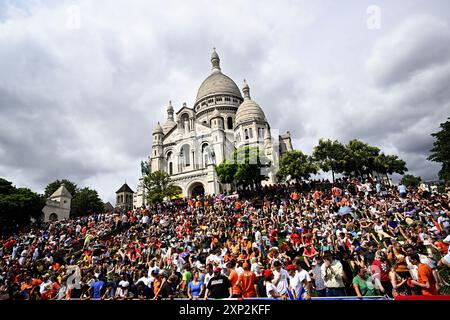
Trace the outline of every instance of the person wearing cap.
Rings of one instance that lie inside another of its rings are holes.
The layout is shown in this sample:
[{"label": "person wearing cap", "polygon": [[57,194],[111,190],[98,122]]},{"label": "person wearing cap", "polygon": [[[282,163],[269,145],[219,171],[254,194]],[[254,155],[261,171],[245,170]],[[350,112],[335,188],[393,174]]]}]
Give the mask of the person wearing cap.
[{"label": "person wearing cap", "polygon": [[241,289],[243,298],[256,297],[258,297],[258,289],[257,278],[255,274],[251,271],[250,270],[250,265],[246,262],[244,262],[243,265],[244,272],[240,274],[236,285]]},{"label": "person wearing cap", "polygon": [[284,296],[278,292],[277,288],[273,283],[274,275],[272,270],[271,269],[267,269],[264,273],[265,282],[266,292],[268,298],[275,298],[273,299],[285,298],[285,296]]},{"label": "person wearing cap", "polygon": [[211,298],[214,299],[220,299],[231,298],[233,294],[232,289],[232,285],[229,279],[225,276],[221,274],[222,269],[219,267],[215,267],[213,271],[214,271],[214,275],[209,281],[206,287],[205,295],[205,299]]},{"label": "person wearing cap", "polygon": [[311,289],[311,279],[308,272],[302,269],[299,259],[296,264],[291,264],[286,267],[286,269],[289,275],[289,291],[292,296],[291,298],[297,300],[310,299]]}]

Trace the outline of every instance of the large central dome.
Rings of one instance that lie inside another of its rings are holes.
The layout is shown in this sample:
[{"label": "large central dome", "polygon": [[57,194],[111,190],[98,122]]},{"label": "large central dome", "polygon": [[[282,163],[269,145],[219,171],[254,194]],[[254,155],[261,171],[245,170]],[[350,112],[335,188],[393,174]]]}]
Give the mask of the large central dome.
[{"label": "large central dome", "polygon": [[230,78],[221,72],[220,65],[220,60],[215,50],[214,50],[211,57],[212,67],[212,73],[204,80],[199,89],[197,95],[196,99],[196,103],[203,98],[210,95],[221,94],[229,95],[237,97],[242,98],[241,92],[235,82]]}]

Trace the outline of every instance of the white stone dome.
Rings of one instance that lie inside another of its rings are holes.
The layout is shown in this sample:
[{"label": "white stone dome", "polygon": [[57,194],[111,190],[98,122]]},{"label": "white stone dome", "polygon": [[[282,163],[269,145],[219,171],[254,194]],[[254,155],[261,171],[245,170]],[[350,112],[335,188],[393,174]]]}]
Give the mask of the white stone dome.
[{"label": "white stone dome", "polygon": [[236,127],[243,123],[247,122],[260,121],[267,122],[265,115],[262,109],[255,101],[251,100],[248,85],[245,83],[243,90],[244,94],[244,100],[239,107],[237,111],[235,119]]},{"label": "white stone dome", "polygon": [[236,125],[237,126],[242,123],[250,121],[262,121],[266,122],[266,118],[264,113],[260,106],[252,100],[245,100],[239,107],[237,111],[235,119]]},{"label": "white stone dome", "polygon": [[198,91],[196,100],[197,102],[203,98],[210,95],[217,94],[221,94],[234,96],[242,98],[241,93],[237,85],[232,79],[220,72],[212,74],[205,79],[201,85]]},{"label": "white stone dome", "polygon": [[159,122],[158,122],[153,132],[153,134],[163,133],[163,128],[161,126]]},{"label": "white stone dome", "polygon": [[217,94],[221,94],[234,96],[238,97],[242,99],[241,93],[238,87],[234,81],[230,78],[221,72],[220,65],[220,59],[218,55],[214,49],[211,58],[212,68],[212,72],[202,83],[197,93],[196,102],[207,96]]}]

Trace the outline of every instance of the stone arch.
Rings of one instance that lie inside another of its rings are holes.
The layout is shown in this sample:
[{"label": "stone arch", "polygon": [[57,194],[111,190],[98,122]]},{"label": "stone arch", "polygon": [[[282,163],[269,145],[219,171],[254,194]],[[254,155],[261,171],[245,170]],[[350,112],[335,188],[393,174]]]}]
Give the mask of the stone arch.
[{"label": "stone arch", "polygon": [[205,194],[205,186],[203,182],[199,181],[194,181],[188,185],[186,189],[187,191],[187,195],[190,197],[192,197]]},{"label": "stone arch", "polygon": [[232,130],[233,128],[233,118],[230,116],[228,116],[227,119],[227,128],[228,130]]},{"label": "stone arch", "polygon": [[189,113],[185,112],[180,115],[180,120],[181,126],[184,131],[190,131],[192,129],[191,126],[190,121],[190,117]]},{"label": "stone arch", "polygon": [[201,161],[202,167],[205,168],[210,162],[209,156],[210,150],[209,152],[210,144],[211,143],[204,141],[206,142],[202,142],[200,149]]},{"label": "stone arch", "polygon": [[192,161],[191,156],[193,149],[192,145],[189,143],[183,143],[180,147],[179,153],[180,165],[183,167],[188,167],[190,166]]},{"label": "stone arch", "polygon": [[48,220],[53,222],[54,221],[58,221],[58,216],[57,214],[53,212],[53,213],[50,214]]},{"label": "stone arch", "polygon": [[174,165],[176,156],[172,148],[169,148],[165,153],[164,159],[166,167],[166,171],[169,175],[173,175],[174,173]]}]

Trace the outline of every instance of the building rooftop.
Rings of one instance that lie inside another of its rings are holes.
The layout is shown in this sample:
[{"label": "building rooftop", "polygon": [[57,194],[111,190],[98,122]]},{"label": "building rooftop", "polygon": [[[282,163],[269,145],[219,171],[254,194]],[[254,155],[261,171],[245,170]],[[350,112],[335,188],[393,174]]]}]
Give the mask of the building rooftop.
[{"label": "building rooftop", "polygon": [[119,193],[126,192],[130,193],[134,193],[134,191],[125,183],[117,192],[116,190],[116,194]]}]

